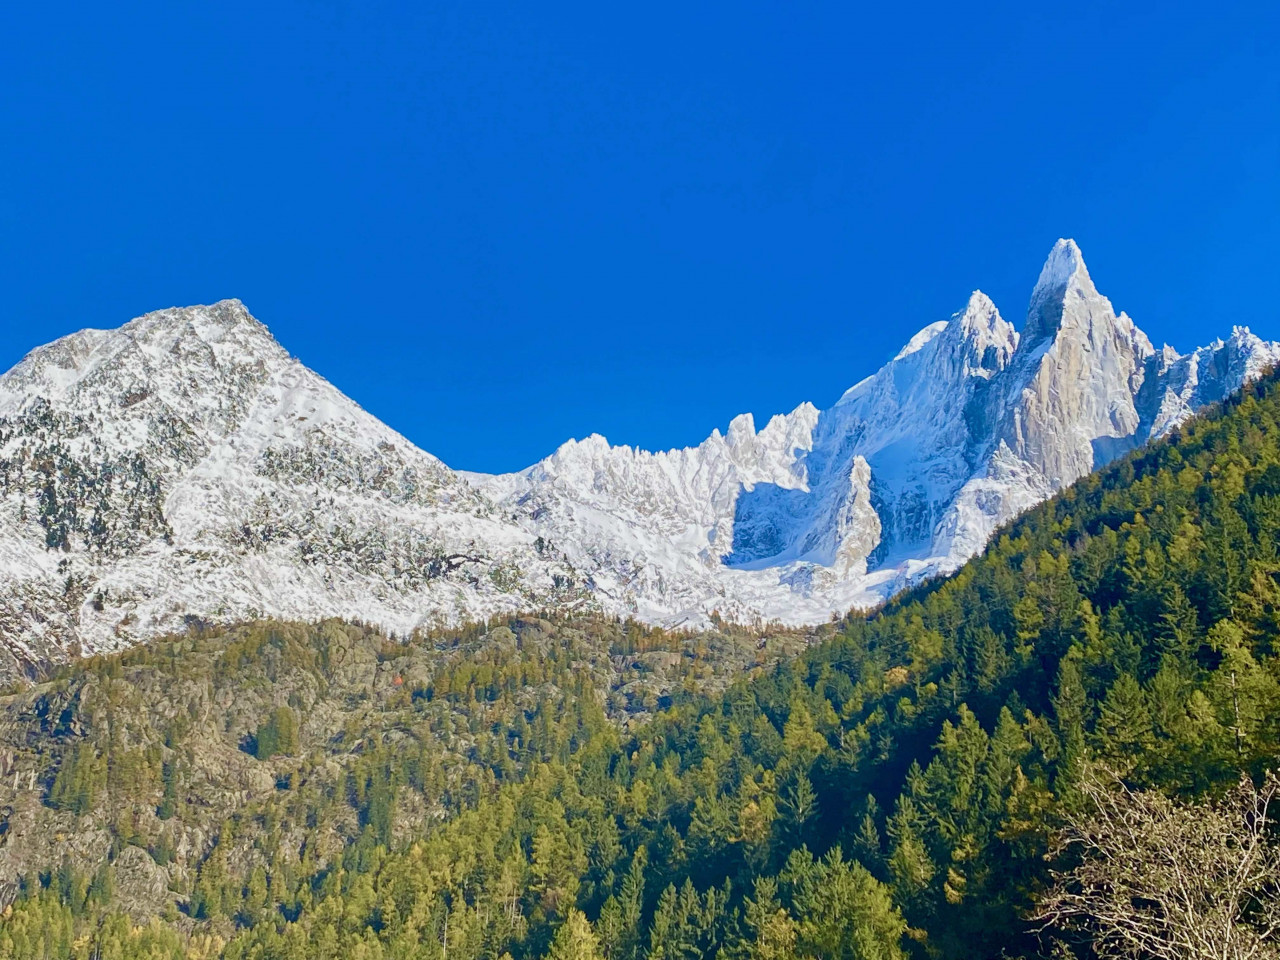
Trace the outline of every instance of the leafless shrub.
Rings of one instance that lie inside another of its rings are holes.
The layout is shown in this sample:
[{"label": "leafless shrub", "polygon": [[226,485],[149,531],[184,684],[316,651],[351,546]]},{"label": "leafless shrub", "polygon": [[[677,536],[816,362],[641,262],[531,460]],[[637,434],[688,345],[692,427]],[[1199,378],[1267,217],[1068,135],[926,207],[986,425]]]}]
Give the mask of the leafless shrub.
[{"label": "leafless shrub", "polygon": [[1051,855],[1078,859],[1075,868],[1054,874],[1054,884],[1041,900],[1034,917],[1046,928],[1075,933],[1089,939],[1097,956],[1107,958],[1157,958],[1161,960],[1269,960],[1280,957],[1280,845],[1271,829],[1277,820],[1268,812],[1280,789],[1280,779],[1269,773],[1260,789],[1247,776],[1218,803],[1181,804],[1157,792],[1129,790],[1116,776],[1095,770],[1086,774],[1082,786],[1087,802],[1082,813],[1069,814]]}]

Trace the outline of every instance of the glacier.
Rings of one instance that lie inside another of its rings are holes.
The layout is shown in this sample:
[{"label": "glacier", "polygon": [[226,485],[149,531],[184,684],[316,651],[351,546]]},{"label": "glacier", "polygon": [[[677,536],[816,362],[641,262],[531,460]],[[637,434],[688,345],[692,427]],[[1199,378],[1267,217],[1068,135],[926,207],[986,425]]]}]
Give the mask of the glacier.
[{"label": "glacier", "polygon": [[395,632],[542,607],[593,610],[669,625],[700,625],[712,618],[809,623],[876,604],[926,577],[949,573],[980,550],[999,526],[1100,465],[1176,428],[1199,408],[1222,399],[1280,360],[1280,344],[1262,341],[1245,327],[1188,354],[1154,346],[1132,320],[1098,292],[1075,242],[1059,240],[1041,270],[1020,331],[979,291],[951,318],[925,325],[890,361],[821,410],[808,402],[760,427],[746,413],[696,447],[654,452],[613,445],[597,435],[567,442],[545,459],[518,473],[494,476],[453,470],[374,418],[287,352],[239,301],[157,311],[112,330],[83,330],[35,350],[0,378],[0,676],[36,675],[49,661],[116,648],[203,623],[271,617],[311,620],[334,616],[375,623]]}]

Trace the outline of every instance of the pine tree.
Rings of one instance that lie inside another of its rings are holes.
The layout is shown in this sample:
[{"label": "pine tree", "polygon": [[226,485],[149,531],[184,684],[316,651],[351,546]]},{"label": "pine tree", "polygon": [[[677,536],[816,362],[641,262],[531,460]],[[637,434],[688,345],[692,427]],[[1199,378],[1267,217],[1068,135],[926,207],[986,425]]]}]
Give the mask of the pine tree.
[{"label": "pine tree", "polygon": [[644,906],[645,874],[648,863],[647,849],[641,845],[633,855],[619,894],[619,932],[616,956],[622,960],[635,960],[639,955],[641,943],[641,920]]},{"label": "pine tree", "polygon": [[883,845],[877,821],[879,814],[879,807],[873,795],[869,794],[866,799],[864,813],[855,836],[855,852],[857,859],[874,872],[879,870],[883,863]]},{"label": "pine tree", "polygon": [[678,955],[674,948],[677,929],[679,904],[676,888],[673,884],[665,888],[659,898],[649,928],[649,945],[646,957],[650,960],[674,960]]},{"label": "pine tree", "polygon": [[745,920],[751,936],[746,945],[746,951],[750,960],[796,960],[796,944],[797,934],[795,921],[782,906],[777,896],[777,881],[771,877],[757,877],[754,884],[753,896],[746,901]]},{"label": "pine tree", "polygon": [[591,926],[584,914],[575,908],[570,908],[563,922],[557,931],[548,954],[548,960],[601,960],[598,943]]},{"label": "pine tree", "polygon": [[270,718],[258,728],[256,736],[256,756],[260,759],[269,759],[277,754],[292,755],[298,753],[299,745],[297,720],[293,710],[287,706],[280,706],[274,710]]},{"label": "pine tree", "polygon": [[907,927],[893,904],[889,891],[862,866],[843,860],[840,848],[836,848],[816,863],[804,848],[792,853],[781,878],[791,891],[792,910],[799,919],[797,940],[802,954],[827,960],[898,960],[902,957],[901,942]]},{"label": "pine tree", "polygon": [[1106,756],[1127,771],[1133,769],[1140,761],[1142,754],[1153,742],[1151,717],[1145,694],[1137,680],[1130,673],[1123,673],[1111,687],[1101,705],[1097,732],[1101,737],[1101,748]]}]

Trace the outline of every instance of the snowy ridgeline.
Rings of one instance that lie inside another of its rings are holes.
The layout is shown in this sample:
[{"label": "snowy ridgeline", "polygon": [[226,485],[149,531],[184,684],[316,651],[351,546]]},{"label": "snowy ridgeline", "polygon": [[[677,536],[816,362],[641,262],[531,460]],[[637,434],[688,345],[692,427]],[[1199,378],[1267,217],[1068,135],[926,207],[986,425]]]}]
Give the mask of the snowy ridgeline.
[{"label": "snowy ridgeline", "polygon": [[951,570],[980,550],[997,526],[1108,460],[1174,427],[1198,408],[1226,396],[1280,358],[1280,348],[1242,329],[1190,354],[1158,349],[1094,287],[1075,243],[1059,240],[1041,272],[1021,334],[978,292],[955,317],[925,327],[881,370],[857,384],[826,412],[806,403],[757,430],[747,414],[694,448],[655,453],[611,446],[599,435],[570,443],[518,475],[488,476],[455,472],[375,419],[284,350],[238,301],[147,314],[117,329],[81,331],[35,351],[0,379],[0,660],[0,675],[69,652],[115,648],[197,621],[341,616],[374,622],[394,631],[542,605],[603,610],[657,622],[702,622],[714,611],[727,618],[811,622],[882,599],[924,577]]}]

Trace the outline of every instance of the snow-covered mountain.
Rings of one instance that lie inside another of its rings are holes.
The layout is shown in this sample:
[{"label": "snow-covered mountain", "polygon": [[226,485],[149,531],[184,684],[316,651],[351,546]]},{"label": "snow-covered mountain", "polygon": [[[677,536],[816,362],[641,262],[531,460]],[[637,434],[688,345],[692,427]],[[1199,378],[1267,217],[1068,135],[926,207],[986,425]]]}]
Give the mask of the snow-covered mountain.
[{"label": "snow-covered mountain", "polygon": [[951,571],[981,549],[995,528],[1096,467],[1184,421],[1196,408],[1221,399],[1280,359],[1280,344],[1263,342],[1244,328],[1189,355],[1154,349],[1146,336],[1095,289],[1076,243],[1062,239],[1053,248],[1034,289],[1021,334],[980,291],[952,319],[927,325],[885,366],[850,389],[826,412],[805,404],[756,433],[750,415],[734,419],[725,437],[716,432],[698,448],[656,454],[608,445],[601,437],[565,444],[553,456],[518,475],[473,480],[525,526],[561,547],[570,564],[590,571],[598,591],[649,619],[696,618],[713,609],[735,619],[759,616],[809,623],[854,606],[873,604],[925,576]]},{"label": "snow-covered mountain", "polygon": [[393,629],[534,605],[589,600],[585,589],[571,585],[571,568],[452,471],[377,420],[289,355],[237,300],[211,306],[159,311],[110,331],[84,330],[33,352],[0,379],[0,637],[19,665],[70,650],[92,651],[121,646],[195,620],[240,619],[268,615],[311,620],[333,615],[375,621]]},{"label": "snow-covered mountain", "polygon": [[1057,242],[1036,284],[1021,334],[978,292],[953,318],[924,327],[890,362],[823,411],[807,403],[757,429],[747,414],[694,448],[653,453],[610,445],[600,436],[570,442],[524,472],[496,477],[455,472],[381,423],[291,357],[237,301],[151,313],[114,330],[86,330],[37,349],[0,379],[0,637],[3,674],[70,652],[115,648],[198,620],[230,620],[265,615],[309,619],[334,615],[369,620],[394,630],[542,605],[594,608],[665,622],[699,621],[710,615],[805,622],[878,601],[922,577],[953,569],[980,549],[997,526],[1102,463],[1174,427],[1200,406],[1220,399],[1280,359],[1280,344],[1263,342],[1243,328],[1190,354],[1154,349],[1145,335],[1096,290],[1074,242]]}]

